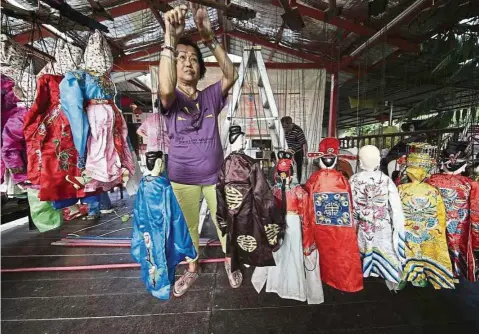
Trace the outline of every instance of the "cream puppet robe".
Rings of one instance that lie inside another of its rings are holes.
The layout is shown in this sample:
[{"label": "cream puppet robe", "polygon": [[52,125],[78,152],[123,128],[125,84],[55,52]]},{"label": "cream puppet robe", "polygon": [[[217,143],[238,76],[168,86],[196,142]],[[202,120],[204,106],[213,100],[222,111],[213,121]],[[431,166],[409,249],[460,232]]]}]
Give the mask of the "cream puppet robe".
[{"label": "cream puppet robe", "polygon": [[[275,292],[282,298],[306,301],[310,304],[319,304],[324,302],[324,298],[318,258],[318,251],[314,250],[308,255],[303,255],[302,233],[308,198],[306,191],[298,184],[291,171],[296,169],[292,165],[292,160],[287,158],[280,158],[277,165],[277,174],[281,174],[278,179],[279,183],[272,189],[279,207],[286,212],[286,229],[284,239],[279,250],[272,254],[277,266],[263,267],[256,267],[251,280],[255,290],[259,293],[266,285],[266,292]],[[281,183],[282,179],[286,180],[283,194]]]},{"label": "cream puppet robe", "polygon": [[358,241],[362,262],[364,277],[381,277],[385,279],[390,289],[396,289],[402,278],[402,267],[405,261],[405,248],[404,216],[398,191],[393,181],[386,175],[377,169],[376,171],[362,171],[352,176],[350,180],[353,199],[353,214],[355,224],[358,228]]}]

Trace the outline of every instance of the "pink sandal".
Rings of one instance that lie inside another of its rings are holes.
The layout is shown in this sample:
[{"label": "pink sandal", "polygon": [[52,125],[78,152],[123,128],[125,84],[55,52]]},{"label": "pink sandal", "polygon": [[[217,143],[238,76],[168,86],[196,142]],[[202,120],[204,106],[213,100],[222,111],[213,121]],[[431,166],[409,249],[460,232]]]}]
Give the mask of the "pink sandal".
[{"label": "pink sandal", "polygon": [[190,272],[186,270],[185,271],[185,272],[175,283],[173,291],[173,295],[176,297],[180,297],[186,293],[199,276],[199,272]]}]

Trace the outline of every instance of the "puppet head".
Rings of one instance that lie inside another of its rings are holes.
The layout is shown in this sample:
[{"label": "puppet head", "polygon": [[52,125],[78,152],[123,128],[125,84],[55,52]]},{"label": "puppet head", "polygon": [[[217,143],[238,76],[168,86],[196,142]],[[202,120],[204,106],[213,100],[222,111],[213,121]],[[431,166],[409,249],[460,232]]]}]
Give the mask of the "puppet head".
[{"label": "puppet head", "polygon": [[337,157],[339,153],[340,142],[337,138],[327,137],[322,140],[319,145],[320,160],[319,164],[322,169],[333,169],[336,165],[337,161]]},{"label": "puppet head", "polygon": [[421,182],[426,178],[427,172],[424,168],[416,166],[408,166],[406,170],[407,175],[412,182]]},{"label": "puppet head", "polygon": [[165,157],[164,153],[161,151],[152,151],[150,152],[146,152],[146,162],[147,168],[151,173],[151,175],[155,176],[159,176],[163,174],[166,168]]},{"label": "puppet head", "polygon": [[244,142],[244,138],[245,134],[242,130],[240,125],[234,125],[229,128],[229,142],[231,145],[231,150],[232,152],[237,151],[244,149],[245,144]]},{"label": "puppet head", "polygon": [[5,34],[0,34],[0,41],[1,44],[0,49],[0,63],[1,73],[11,78],[16,82],[21,80],[22,73],[25,68],[28,64],[28,56],[25,50],[18,44]]},{"label": "puppet head", "polygon": [[90,37],[87,44],[83,58],[84,58],[84,66],[85,70],[93,73],[96,75],[101,76],[107,73],[109,73],[113,66],[113,58],[111,50],[106,39],[100,31],[96,30]]},{"label": "puppet head", "polygon": [[379,167],[381,158],[379,149],[375,146],[371,145],[366,145],[361,148],[359,152],[359,156],[360,164],[361,169],[368,171],[373,171]]},{"label": "puppet head", "polygon": [[55,56],[56,62],[54,65],[55,71],[59,74],[65,75],[65,74],[78,68],[82,60],[83,51],[82,49],[60,40],[55,51]]},{"label": "puppet head", "polygon": [[290,184],[293,178],[294,173],[293,164],[293,153],[285,151],[279,151],[278,154],[278,161],[276,167],[276,177],[281,184],[285,185]]},{"label": "puppet head", "polygon": [[469,154],[470,148],[470,142],[448,142],[447,147],[443,150],[442,155],[442,168],[446,173],[455,175],[463,173],[467,167],[467,159],[466,159]]}]

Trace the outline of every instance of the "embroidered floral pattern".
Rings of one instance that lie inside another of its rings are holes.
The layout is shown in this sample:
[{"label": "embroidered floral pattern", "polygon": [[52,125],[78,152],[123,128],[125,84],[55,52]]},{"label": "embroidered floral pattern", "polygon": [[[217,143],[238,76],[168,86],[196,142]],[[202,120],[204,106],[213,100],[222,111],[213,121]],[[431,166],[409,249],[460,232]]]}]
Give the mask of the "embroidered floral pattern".
[{"label": "embroidered floral pattern", "polygon": [[153,287],[155,287],[158,281],[158,278],[160,274],[160,270],[158,270],[158,268],[155,262],[152,254],[153,250],[153,245],[150,234],[148,232],[144,232],[143,235],[143,239],[146,249],[147,254],[145,258],[145,259],[148,264],[149,268],[148,273],[149,271],[149,279]]},{"label": "embroidered floral pattern", "polygon": [[426,241],[431,241],[433,238],[430,231],[434,230],[440,233],[440,232],[437,228],[438,223],[437,214],[437,206],[428,197],[410,196],[403,204],[404,213],[407,221],[406,241],[418,244],[420,244]]},{"label": "embroidered floral pattern", "polygon": [[85,70],[92,71],[102,75],[110,71],[113,65],[113,56],[110,48],[107,41],[100,31],[96,30],[90,37],[87,44],[84,56]]},{"label": "embroidered floral pattern", "polygon": [[446,233],[449,251],[453,266],[455,276],[459,277],[463,276],[472,281],[476,280],[474,272],[479,266],[479,261],[473,256],[473,242],[475,233],[473,223],[475,214],[473,211],[473,194],[472,190],[473,186],[472,180],[460,175],[451,175],[437,174],[432,176],[426,182],[438,189],[444,201],[446,209]]},{"label": "embroidered floral pattern", "polygon": [[70,167],[75,165],[70,162],[70,158],[74,156],[74,155],[75,154],[71,153],[74,149],[73,148],[62,150],[60,148],[61,142],[59,139],[55,139],[52,141],[55,145],[55,151],[57,158],[59,162],[59,169],[64,171],[68,171]]},{"label": "embroidered floral pattern", "polygon": [[349,194],[345,192],[339,193],[313,193],[313,202],[315,210],[316,224],[320,225],[341,226],[352,226],[350,212],[349,213],[350,205]]},{"label": "embroidered floral pattern", "polygon": [[373,180],[357,180],[357,178],[353,178],[351,183],[353,184],[353,199],[360,208],[355,211],[355,218],[359,226],[364,233],[367,239],[372,240],[375,233],[384,229],[386,224],[390,224],[389,217],[388,194],[386,180],[381,180],[377,181]]},{"label": "embroidered floral pattern", "polygon": [[412,282],[413,285],[422,287],[429,283],[437,289],[442,288],[454,288],[454,283],[452,267],[447,245],[446,236],[446,228],[445,209],[443,201],[439,191],[430,185],[419,181],[415,181],[398,187],[402,203],[405,217],[406,243],[405,251],[406,259],[403,280]]}]

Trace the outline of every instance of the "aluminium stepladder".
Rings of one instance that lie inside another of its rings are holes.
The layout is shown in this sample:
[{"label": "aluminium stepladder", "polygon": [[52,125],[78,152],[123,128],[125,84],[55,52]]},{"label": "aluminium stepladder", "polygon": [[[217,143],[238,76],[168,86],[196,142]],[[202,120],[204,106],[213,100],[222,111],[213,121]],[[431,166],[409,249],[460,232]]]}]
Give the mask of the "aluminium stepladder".
[{"label": "aluminium stepladder", "polygon": [[[228,113],[221,129],[220,137],[224,153],[229,152],[229,146],[228,135],[230,126],[235,124],[235,117],[238,110],[242,94],[244,82],[249,69],[253,77],[254,83],[257,87],[264,112],[266,117],[255,117],[254,119],[267,121],[269,134],[271,138],[273,151],[277,151],[283,148],[283,143],[285,142],[283,129],[280,123],[279,113],[267,73],[266,68],[261,51],[261,47],[257,46],[251,46],[243,48],[243,57],[238,72],[238,79],[233,87],[232,98],[228,107]],[[199,231],[200,235],[205,220],[208,214],[207,204],[205,199],[203,199],[200,210]]]}]

